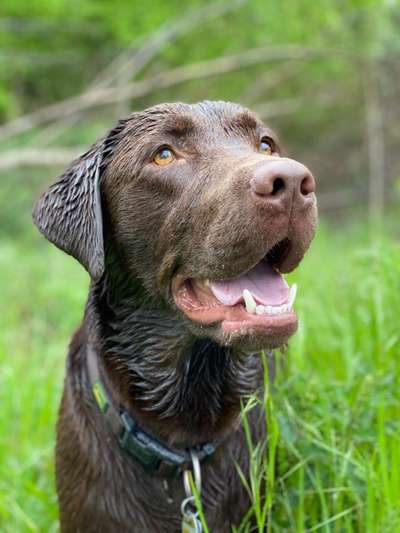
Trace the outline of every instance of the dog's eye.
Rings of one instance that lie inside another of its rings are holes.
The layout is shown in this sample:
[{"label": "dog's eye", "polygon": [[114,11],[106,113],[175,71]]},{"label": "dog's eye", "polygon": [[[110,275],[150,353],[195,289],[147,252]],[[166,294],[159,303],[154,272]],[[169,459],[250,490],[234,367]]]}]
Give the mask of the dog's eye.
[{"label": "dog's eye", "polygon": [[271,154],[275,151],[274,148],[274,144],[272,140],[267,137],[265,137],[261,139],[259,146],[259,151],[264,154],[269,155],[273,155]]},{"label": "dog's eye", "polygon": [[165,148],[160,149],[155,155],[153,160],[157,165],[161,166],[165,166],[171,163],[175,158],[175,156],[173,152],[168,148],[163,147]]}]

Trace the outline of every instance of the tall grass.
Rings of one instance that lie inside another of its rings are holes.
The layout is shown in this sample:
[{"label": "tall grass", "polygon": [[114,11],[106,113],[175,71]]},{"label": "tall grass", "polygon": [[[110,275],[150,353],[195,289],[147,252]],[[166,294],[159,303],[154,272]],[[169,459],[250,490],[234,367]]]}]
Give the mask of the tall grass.
[{"label": "tall grass", "polygon": [[[274,487],[267,486],[274,497],[269,507],[268,522],[265,513],[260,522],[258,495],[253,496],[253,511],[259,531],[322,532],[400,532],[400,247],[383,232],[369,240],[365,226],[337,232],[322,227],[313,249],[301,267],[290,278],[300,284],[297,306],[301,319],[299,331],[290,344],[290,352],[279,356],[279,368],[273,394],[265,397],[266,412],[274,419],[267,421],[271,430],[267,445],[269,464],[278,453],[278,471],[274,477]],[[265,482],[269,477],[262,462],[256,475],[251,471],[251,477],[261,477]],[[249,452],[255,465],[254,450],[249,443]],[[279,442],[276,450],[277,426],[279,430]]]},{"label": "tall grass", "polygon": [[[297,308],[300,319],[299,331],[291,341],[288,353],[280,355],[275,385],[267,387],[264,399],[269,436],[267,443],[248,443],[252,461],[249,489],[253,503],[252,510],[259,531],[284,532],[400,532],[400,246],[382,230],[371,239],[364,224],[337,230],[322,225],[310,252],[300,267],[288,277],[299,284]],[[5,533],[57,531],[57,517],[53,463],[54,429],[61,389],[66,348],[71,334],[81,315],[87,288],[87,276],[77,264],[38,238],[29,236],[16,242],[3,236],[0,242],[0,531]],[[267,487],[267,500],[260,498],[260,486]],[[249,531],[249,522],[244,521],[240,531]]]}]

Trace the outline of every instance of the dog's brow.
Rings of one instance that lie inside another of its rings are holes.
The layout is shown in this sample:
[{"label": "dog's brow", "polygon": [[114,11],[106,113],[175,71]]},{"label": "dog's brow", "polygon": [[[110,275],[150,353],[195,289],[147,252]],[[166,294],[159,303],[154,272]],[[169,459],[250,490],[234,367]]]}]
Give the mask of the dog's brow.
[{"label": "dog's brow", "polygon": [[249,113],[248,112],[244,112],[237,115],[231,120],[231,124],[236,128],[242,129],[245,130],[256,130],[258,127],[258,123],[255,117]]},{"label": "dog's brow", "polygon": [[195,124],[191,117],[183,115],[177,115],[169,118],[164,123],[162,127],[162,133],[176,137],[181,137],[187,135],[195,129]]}]

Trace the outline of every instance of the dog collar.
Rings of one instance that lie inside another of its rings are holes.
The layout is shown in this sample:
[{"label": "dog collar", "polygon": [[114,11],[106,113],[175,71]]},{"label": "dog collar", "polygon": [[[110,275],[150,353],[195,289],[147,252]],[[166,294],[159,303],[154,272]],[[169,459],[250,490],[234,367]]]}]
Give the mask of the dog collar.
[{"label": "dog collar", "polygon": [[195,447],[181,450],[171,448],[142,429],[128,412],[121,406],[116,407],[112,402],[104,384],[101,379],[96,355],[91,347],[89,347],[87,360],[90,385],[95,400],[101,412],[104,416],[110,428],[117,437],[120,447],[144,467],[147,472],[154,473],[170,477],[175,476],[191,467],[193,452],[197,455],[200,462],[213,454],[216,448],[217,443],[205,443]]}]

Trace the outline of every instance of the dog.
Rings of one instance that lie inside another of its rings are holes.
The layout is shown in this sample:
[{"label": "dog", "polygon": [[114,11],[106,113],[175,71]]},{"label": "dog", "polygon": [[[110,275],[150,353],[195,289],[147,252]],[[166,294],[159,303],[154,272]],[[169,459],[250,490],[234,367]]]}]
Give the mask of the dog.
[{"label": "dog", "polygon": [[[205,517],[211,532],[225,532],[238,525],[252,504],[237,471],[248,472],[248,451],[239,420],[241,401],[262,387],[263,373],[260,351],[283,346],[297,328],[297,318],[293,308],[296,287],[289,287],[281,275],[296,268],[313,239],[317,218],[314,176],[303,164],[283,156],[276,134],[251,111],[233,103],[206,101],[191,105],[182,103],[160,104],[123,119],[74,163],[38,200],[33,211],[34,222],[47,239],[79,261],[90,275],[91,281],[84,318],[70,345],[64,388],[57,427],[56,476],[62,533],[154,532],[201,531],[194,510],[188,471],[199,488]],[[260,406],[249,413],[253,439],[266,439]]]}]

